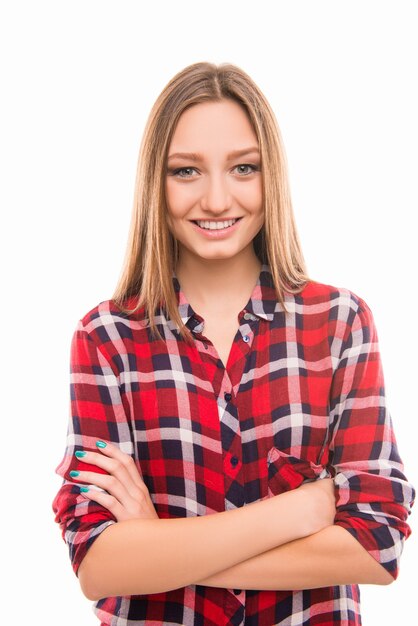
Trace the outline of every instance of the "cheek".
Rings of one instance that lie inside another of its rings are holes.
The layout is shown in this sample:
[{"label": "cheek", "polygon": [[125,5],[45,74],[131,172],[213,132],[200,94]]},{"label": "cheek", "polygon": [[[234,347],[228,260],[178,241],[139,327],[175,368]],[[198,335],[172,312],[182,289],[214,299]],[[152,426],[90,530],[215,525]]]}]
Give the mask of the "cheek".
[{"label": "cheek", "polygon": [[173,224],[172,217],[168,211],[166,214],[166,221],[168,228],[172,235],[173,233],[174,235],[173,230]]},{"label": "cheek", "polygon": [[182,226],[181,216],[176,214],[176,212],[168,208],[166,215],[166,221],[168,229],[172,236],[177,240],[181,238]]},{"label": "cheek", "polygon": [[199,195],[199,191],[196,185],[179,184],[176,181],[168,180],[165,187],[166,199],[167,206],[174,218],[181,217],[194,205]]},{"label": "cheek", "polygon": [[250,184],[244,185],[238,190],[239,198],[240,203],[247,208],[250,212],[256,212],[260,210],[262,206],[262,188],[261,183],[257,180]]},{"label": "cheek", "polygon": [[165,195],[167,210],[171,212],[173,211],[173,207],[177,206],[176,205],[176,199],[175,188],[172,184],[171,185],[169,180],[167,180],[165,186]]}]

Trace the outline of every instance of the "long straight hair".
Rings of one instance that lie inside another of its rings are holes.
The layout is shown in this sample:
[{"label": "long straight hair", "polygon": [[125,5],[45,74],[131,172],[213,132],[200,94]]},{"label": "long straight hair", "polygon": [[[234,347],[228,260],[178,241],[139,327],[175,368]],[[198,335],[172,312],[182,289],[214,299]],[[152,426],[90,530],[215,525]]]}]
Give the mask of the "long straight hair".
[{"label": "long straight hair", "polygon": [[[286,311],[283,292],[299,293],[309,280],[294,219],[289,186],[286,157],[277,120],[267,100],[256,84],[240,67],[227,63],[217,65],[207,62],[199,62],[188,66],[173,77],[159,95],[152,108],[145,127],[140,147],[135,185],[133,212],[124,265],[112,300],[126,313],[134,313],[143,307],[153,334],[161,338],[155,320],[156,311],[162,306],[177,326],[182,337],[191,342],[191,333],[181,320],[172,278],[178,257],[178,245],[168,228],[165,188],[168,149],[180,116],[187,108],[204,102],[231,99],[243,107],[258,138],[261,160],[263,198],[265,218],[263,226],[252,242],[259,261],[270,266],[278,300]],[[133,308],[127,308],[127,299],[134,302]]]}]

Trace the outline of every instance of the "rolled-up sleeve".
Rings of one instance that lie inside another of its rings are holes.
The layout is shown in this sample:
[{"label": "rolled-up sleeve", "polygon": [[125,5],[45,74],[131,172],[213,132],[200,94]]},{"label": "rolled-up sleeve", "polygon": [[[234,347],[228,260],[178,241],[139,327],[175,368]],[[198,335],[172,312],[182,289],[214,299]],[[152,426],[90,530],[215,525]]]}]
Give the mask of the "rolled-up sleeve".
[{"label": "rolled-up sleeve", "polygon": [[[69,471],[90,469],[96,472],[102,471],[95,466],[90,466],[75,457],[76,450],[97,450],[96,441],[100,439],[114,443],[128,453],[132,453],[132,442],[126,412],[121,396],[117,369],[106,351],[106,331],[101,328],[101,336],[104,340],[103,345],[99,345],[97,332],[94,341],[80,321],[73,335],[70,356],[70,414],[64,458],[55,470],[64,479],[52,505],[56,521],[60,526],[63,538],[68,545],[71,562],[76,575],[81,562],[90,546],[103,530],[116,521],[114,517],[108,510],[80,494],[81,483],[77,484],[69,476]],[[109,337],[107,344],[111,345]]]},{"label": "rolled-up sleeve", "polygon": [[335,475],[337,513],[335,523],[347,529],[362,545],[395,579],[398,575],[399,563],[404,541],[411,531],[407,521],[415,495],[414,489],[405,476],[403,464],[399,455],[391,418],[386,403],[383,372],[378,343],[377,333],[370,307],[360,298],[355,295],[338,356],[334,355],[335,365],[330,397],[330,432],[329,461]]}]

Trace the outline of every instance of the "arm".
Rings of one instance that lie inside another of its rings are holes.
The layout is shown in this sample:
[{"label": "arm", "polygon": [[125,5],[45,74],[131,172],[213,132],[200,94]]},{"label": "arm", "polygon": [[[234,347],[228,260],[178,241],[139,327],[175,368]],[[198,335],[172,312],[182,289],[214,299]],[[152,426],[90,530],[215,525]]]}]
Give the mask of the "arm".
[{"label": "arm", "polygon": [[[248,589],[305,589],[340,584],[364,583],[387,584],[394,579],[346,530],[337,526],[330,526],[303,539],[294,540],[264,552],[257,540],[261,531],[264,542],[271,531],[277,545],[285,541],[286,524],[290,524],[290,534],[302,530],[301,521],[310,519],[309,530],[315,532],[311,522],[318,519],[312,506],[314,501],[320,510],[329,509],[329,525],[333,519],[333,482],[321,480],[270,498],[271,506],[266,506],[264,501],[250,506],[256,517],[248,517],[248,507],[210,516],[177,520],[162,520],[152,527],[152,541],[149,541],[148,528],[141,528],[141,517],[157,517],[152,505],[140,506],[139,494],[144,495],[146,490],[141,490],[135,498],[137,503],[132,507],[132,495],[137,489],[134,483],[139,479],[134,476],[134,482],[122,470],[130,465],[131,459],[112,446],[106,446],[107,453],[113,460],[88,452],[89,461],[108,471],[111,476],[82,472],[78,480],[92,482],[105,489],[105,493],[94,491],[85,496],[100,501],[117,515],[118,519],[133,519],[135,524],[130,527],[119,525],[119,534],[110,538],[111,528],[99,538],[80,566],[79,577],[85,594],[92,599],[97,599],[103,595],[126,594],[140,591],[151,593],[161,589],[166,590],[191,583],[219,587],[240,587]],[[218,572],[219,564],[233,561],[237,564]],[[211,570],[217,573],[198,579],[198,572]],[[261,552],[246,560],[242,555],[250,552]],[[142,557],[130,564],[130,557],[136,553]],[[324,489],[328,489],[329,501],[323,500]],[[279,562],[286,563],[286,568],[277,568]],[[310,503],[309,495],[314,495],[315,500]],[[123,461],[121,467],[115,460]],[[205,539],[203,545],[201,538],[204,533]],[[173,568],[173,563],[181,565]],[[147,586],[142,585],[146,578]]]},{"label": "arm", "polygon": [[334,524],[344,529],[395,579],[398,575],[400,558],[405,540],[411,532],[407,521],[416,492],[405,476],[385,398],[384,378],[378,343],[378,337],[371,310],[364,301],[356,296],[355,312],[351,310],[352,319],[344,335],[333,379],[330,396],[329,464],[335,475],[337,513]]},{"label": "arm", "polygon": [[[125,403],[118,382],[118,372],[111,357],[114,347],[101,327],[100,338],[94,332],[95,316],[87,325],[81,324],[74,334],[71,351],[71,414],[65,458],[56,471],[65,479],[54,501],[54,509],[70,551],[73,567],[87,596],[94,599],[108,595],[123,595],[158,592],[188,584],[193,579],[210,575],[280,544],[317,531],[331,523],[335,513],[333,490],[324,489],[322,498],[317,494],[318,486],[306,485],[307,489],[274,498],[232,511],[225,511],[208,516],[179,519],[140,519],[119,521],[116,510],[111,511],[105,502],[87,498],[79,491],[94,460],[97,439],[106,440],[133,456],[133,448],[129,428],[129,406]],[[106,488],[97,481],[109,478],[107,467],[101,466],[103,472],[94,483]],[[74,451],[87,453],[82,462],[75,457]],[[79,476],[74,481],[69,474],[71,470],[80,471]],[[123,363],[123,354],[117,363]],[[134,464],[140,473],[139,463]],[[93,330],[87,332],[88,324]],[[121,340],[118,345],[119,355]]]},{"label": "arm", "polygon": [[110,511],[94,502],[89,502],[80,493],[80,485],[75,485],[70,476],[71,470],[89,469],[86,465],[75,457],[75,452],[90,449],[94,450],[97,439],[111,440],[128,453],[132,453],[132,444],[126,421],[126,417],[115,374],[109,361],[97,347],[81,320],[77,326],[72,338],[70,353],[70,415],[64,456],[56,471],[64,480],[54,499],[52,507],[55,514],[55,520],[60,526],[63,538],[67,544],[72,565],[76,575],[79,566],[88,548],[101,532],[117,521]]},{"label": "arm", "polygon": [[[272,549],[207,578],[195,581],[195,584],[217,587],[263,590],[299,590],[338,585],[359,584],[389,584],[394,578],[343,528],[333,524],[317,533]],[[278,566],[285,563],[285,567]]]},{"label": "arm", "polygon": [[87,553],[79,569],[80,582],[85,595],[91,599],[98,599],[105,596],[156,593],[185,586],[268,550],[277,545],[291,541],[298,537],[311,533],[332,522],[332,515],[322,513],[326,510],[333,514],[333,496],[325,485],[326,481],[320,481],[323,485],[310,485],[236,509],[199,517],[154,520],[134,519],[115,524],[102,533]]},{"label": "arm", "polygon": [[404,540],[411,533],[406,521],[414,500],[414,489],[406,479],[398,452],[389,414],[386,407],[382,367],[378,347],[377,334],[370,308],[359,298],[355,313],[350,308],[351,324],[347,324],[339,349],[333,346],[333,356],[336,364],[330,396],[330,422],[328,466],[335,476],[337,513],[334,526],[313,535],[274,549],[206,579],[198,581],[198,584],[255,589],[305,589],[330,585],[367,583],[388,584],[397,577],[400,557]]}]

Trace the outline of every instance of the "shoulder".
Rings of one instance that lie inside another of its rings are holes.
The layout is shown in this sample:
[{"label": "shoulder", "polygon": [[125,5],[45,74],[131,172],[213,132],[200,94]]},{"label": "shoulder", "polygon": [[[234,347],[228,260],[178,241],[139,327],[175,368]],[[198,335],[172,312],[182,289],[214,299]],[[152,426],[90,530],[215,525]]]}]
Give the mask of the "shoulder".
[{"label": "shoulder", "polygon": [[305,312],[309,313],[322,312],[327,312],[332,315],[345,316],[349,316],[360,313],[364,311],[369,312],[370,310],[364,299],[359,295],[353,291],[345,287],[336,286],[313,280],[309,280],[300,293],[294,295],[296,303],[304,307]]},{"label": "shoulder", "polygon": [[310,279],[300,293],[293,295],[294,300],[290,300],[290,304],[294,306],[295,315],[302,315],[304,320],[300,324],[302,328],[321,328],[331,336],[337,337],[346,340],[353,331],[368,334],[375,332],[373,313],[364,298],[348,288],[328,284]]},{"label": "shoulder", "polygon": [[[139,309],[130,313],[123,310],[112,300],[105,300],[87,312],[78,322],[73,335],[71,353],[72,363],[108,363],[116,375],[130,368],[134,359],[132,355],[140,356],[142,352],[141,346],[148,343],[147,322],[144,315],[144,309]],[[136,303],[128,300],[124,303],[126,309],[134,309]]]},{"label": "shoulder", "polygon": [[126,301],[123,309],[112,300],[105,300],[101,302],[82,316],[79,321],[77,327],[77,331],[83,331],[89,335],[89,337],[99,343],[111,341],[117,341],[125,339],[133,339],[134,334],[143,330],[147,325],[147,320],[145,314],[144,307],[135,310],[135,299],[132,298]]},{"label": "shoulder", "polygon": [[331,349],[331,353],[339,355],[345,346],[377,342],[377,333],[372,312],[365,299],[348,288],[322,283],[311,279],[299,294],[295,294],[295,313],[301,312],[304,320],[298,325],[305,329],[310,330],[314,333],[325,333]]}]

